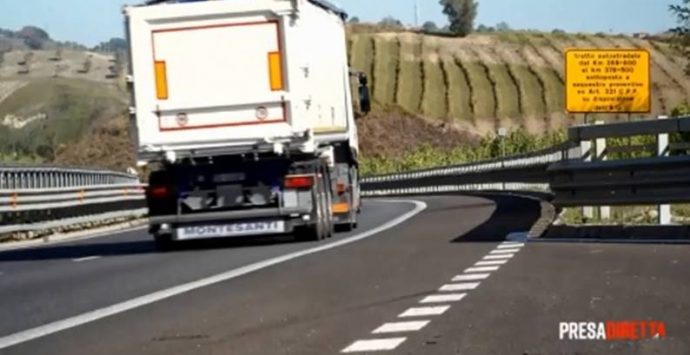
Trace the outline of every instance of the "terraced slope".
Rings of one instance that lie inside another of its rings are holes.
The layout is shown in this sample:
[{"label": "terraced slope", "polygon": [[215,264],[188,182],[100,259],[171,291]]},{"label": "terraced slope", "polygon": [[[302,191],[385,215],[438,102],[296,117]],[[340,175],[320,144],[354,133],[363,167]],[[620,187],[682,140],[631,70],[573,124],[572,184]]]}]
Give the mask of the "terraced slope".
[{"label": "terraced slope", "polygon": [[[674,107],[690,99],[690,80],[684,79],[683,68],[687,61],[665,43],[616,36],[552,34],[548,33],[518,32],[495,34],[472,35],[466,38],[449,38],[409,33],[358,33],[354,30],[349,36],[351,65],[370,74],[374,102],[381,106],[397,105],[408,111],[431,119],[442,120],[467,131],[482,135],[494,131],[500,126],[514,127],[521,126],[534,134],[557,129],[582,119],[582,115],[569,115],[564,110],[564,51],[569,48],[646,48],[652,54],[653,108],[651,115],[667,114]],[[617,120],[626,119],[628,115],[595,115],[596,119]]]}]

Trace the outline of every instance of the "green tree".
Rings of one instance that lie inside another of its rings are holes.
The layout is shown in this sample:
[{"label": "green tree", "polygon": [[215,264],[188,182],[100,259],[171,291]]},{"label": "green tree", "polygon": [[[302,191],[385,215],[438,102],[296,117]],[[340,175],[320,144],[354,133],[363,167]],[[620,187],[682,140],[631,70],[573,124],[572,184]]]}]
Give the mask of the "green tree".
[{"label": "green tree", "polygon": [[350,25],[351,24],[359,24],[360,22],[360,21],[359,17],[355,16],[353,17],[349,20]]},{"label": "green tree", "polygon": [[432,21],[427,21],[422,25],[422,29],[426,32],[434,32],[438,30],[438,26]]},{"label": "green tree", "polygon": [[23,39],[25,44],[31,49],[37,50],[43,48],[46,43],[50,41],[50,37],[48,33],[44,30],[38,27],[34,26],[26,26],[18,32],[19,37]]},{"label": "green tree", "polygon": [[[675,35],[675,44],[682,52],[684,56],[690,58],[690,0],[682,0],[682,5],[671,5],[669,10],[676,15],[679,26],[671,30]],[[690,63],[686,68],[686,74],[690,75]]]},{"label": "green tree", "polygon": [[496,27],[497,31],[502,32],[507,32],[511,30],[511,28],[507,22],[501,22],[496,25]]},{"label": "green tree", "polygon": [[448,16],[450,24],[450,31],[462,37],[466,36],[472,32],[474,28],[474,23],[478,10],[478,3],[474,0],[440,0],[440,3],[443,8],[443,13]]},{"label": "green tree", "polygon": [[401,21],[391,16],[388,16],[384,18],[379,22],[379,25],[386,27],[403,27],[403,25]]}]

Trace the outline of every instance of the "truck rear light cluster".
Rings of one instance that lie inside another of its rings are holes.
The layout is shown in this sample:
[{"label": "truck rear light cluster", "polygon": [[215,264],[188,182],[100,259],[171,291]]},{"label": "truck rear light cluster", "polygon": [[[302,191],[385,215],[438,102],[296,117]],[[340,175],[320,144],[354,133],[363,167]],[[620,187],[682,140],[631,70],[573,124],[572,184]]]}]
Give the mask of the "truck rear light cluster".
[{"label": "truck rear light cluster", "polygon": [[284,182],[284,187],[287,189],[293,189],[310,188],[314,185],[315,181],[314,175],[294,175],[285,177]]},{"label": "truck rear light cluster", "polygon": [[149,195],[154,199],[164,199],[170,197],[172,192],[171,189],[166,186],[157,186],[153,187],[149,187]]}]

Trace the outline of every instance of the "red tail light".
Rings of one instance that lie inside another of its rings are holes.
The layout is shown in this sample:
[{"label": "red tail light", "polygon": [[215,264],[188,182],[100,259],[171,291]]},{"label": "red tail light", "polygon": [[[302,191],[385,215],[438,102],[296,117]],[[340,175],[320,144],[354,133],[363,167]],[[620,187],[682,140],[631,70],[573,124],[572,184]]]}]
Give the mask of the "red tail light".
[{"label": "red tail light", "polygon": [[149,189],[149,193],[152,198],[157,199],[163,199],[169,197],[171,193],[171,190],[166,186],[155,186],[157,187],[152,187]]},{"label": "red tail light", "polygon": [[284,181],[284,187],[289,189],[306,188],[311,188],[314,184],[314,175],[297,175],[295,176],[287,176]]}]

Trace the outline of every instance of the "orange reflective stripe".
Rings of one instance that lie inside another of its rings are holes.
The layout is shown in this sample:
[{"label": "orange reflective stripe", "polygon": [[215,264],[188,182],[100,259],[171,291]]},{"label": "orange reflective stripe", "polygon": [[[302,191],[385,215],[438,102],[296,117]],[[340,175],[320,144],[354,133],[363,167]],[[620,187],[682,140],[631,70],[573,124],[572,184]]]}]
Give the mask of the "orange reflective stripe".
[{"label": "orange reflective stripe", "polygon": [[155,70],[156,90],[157,98],[160,100],[167,100],[168,98],[167,66],[165,61],[155,61]]},{"label": "orange reflective stripe", "polygon": [[350,211],[350,207],[348,203],[338,203],[332,205],[332,210],[334,214],[338,214],[349,213]]},{"label": "orange reflective stripe", "polygon": [[268,54],[269,68],[270,87],[272,91],[279,91],[284,89],[283,76],[282,63],[281,56],[280,52],[272,52]]}]

